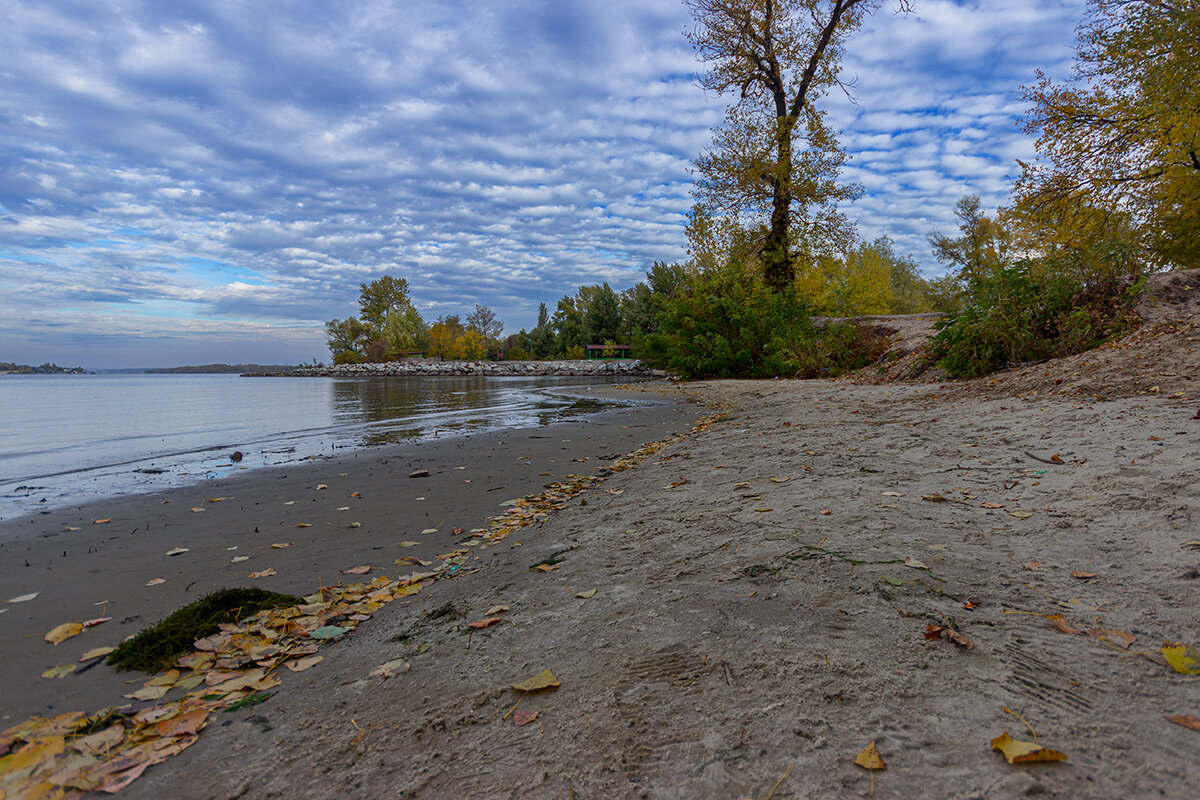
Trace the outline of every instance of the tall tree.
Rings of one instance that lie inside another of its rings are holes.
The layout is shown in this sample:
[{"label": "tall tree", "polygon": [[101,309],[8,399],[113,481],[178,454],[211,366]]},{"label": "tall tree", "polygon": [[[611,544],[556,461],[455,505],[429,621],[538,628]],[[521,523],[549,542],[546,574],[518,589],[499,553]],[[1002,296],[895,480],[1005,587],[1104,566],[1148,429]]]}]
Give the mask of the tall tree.
[{"label": "tall tree", "polygon": [[404,310],[411,305],[408,283],[405,279],[386,275],[370,283],[361,284],[359,305],[362,321],[372,328],[377,336],[383,330],[385,321],[390,313]]},{"label": "tall tree", "polygon": [[981,199],[976,195],[966,195],[957,202],[955,212],[959,222],[960,236],[954,237],[934,231],[927,235],[935,257],[949,268],[953,283],[962,292],[1010,263],[1010,235],[1003,225],[982,213]]},{"label": "tall tree", "polygon": [[486,340],[495,340],[503,330],[503,321],[499,319],[494,311],[489,306],[476,304],[474,310],[466,317],[466,328],[478,333]]},{"label": "tall tree", "polygon": [[1082,248],[1131,221],[1143,245],[1161,266],[1200,266],[1200,0],[1089,0],[1089,10],[1078,31],[1074,77],[1059,84],[1039,72],[1037,82],[1024,92],[1031,107],[1025,129],[1037,135],[1038,160],[1026,163],[1016,191],[1019,215],[1047,229],[1040,237],[1052,247]]},{"label": "tall tree", "polygon": [[[760,249],[766,283],[777,292],[790,285],[795,276],[795,250],[808,254],[820,249],[840,249],[849,243],[852,227],[836,210],[836,202],[858,196],[859,187],[839,185],[836,180],[846,156],[816,102],[839,82],[840,63],[847,39],[881,0],[684,0],[699,25],[688,36],[700,58],[711,66],[701,79],[701,86],[718,94],[736,92],[739,98],[728,110],[724,124],[715,130],[713,146],[695,162],[699,178],[694,192],[703,213],[765,225]],[[898,0],[901,10],[908,10],[908,0]]]}]

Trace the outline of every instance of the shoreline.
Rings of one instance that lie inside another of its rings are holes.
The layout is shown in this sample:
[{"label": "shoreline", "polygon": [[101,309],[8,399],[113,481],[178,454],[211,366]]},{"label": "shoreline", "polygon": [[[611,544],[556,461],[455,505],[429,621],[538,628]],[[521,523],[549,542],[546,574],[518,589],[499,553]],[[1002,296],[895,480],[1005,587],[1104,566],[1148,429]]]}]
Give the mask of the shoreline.
[{"label": "shoreline", "polygon": [[[91,711],[119,702],[134,674],[115,673],[104,664],[57,680],[37,678],[44,669],[77,660],[84,650],[116,643],[208,592],[236,584],[299,594],[348,579],[340,571],[368,563],[381,574],[398,572],[392,561],[404,555],[428,561],[453,548],[465,532],[504,512],[503,502],[541,491],[543,486],[573,474],[589,475],[616,457],[688,429],[703,410],[677,399],[655,402],[644,393],[596,386],[572,388],[570,395],[632,402],[549,425],[488,431],[465,436],[361,450],[327,459],[259,469],[198,485],[94,501],[0,523],[0,628],[12,643],[5,658],[7,679],[0,687],[0,730],[35,713],[49,715],[75,709]],[[42,641],[43,633],[64,622],[105,616],[113,619],[55,647]],[[38,591],[33,601],[14,604],[2,601]],[[273,577],[249,580],[248,573],[276,569]],[[166,581],[153,587],[144,585],[157,577]],[[429,477],[408,477],[423,469]]]},{"label": "shoreline", "polygon": [[281,371],[246,372],[241,377],[335,377],[348,378],[371,377],[459,376],[509,377],[535,377],[552,376],[571,377],[604,376],[658,378],[667,377],[666,371],[648,367],[637,359],[595,359],[536,361],[440,361],[432,359],[336,365]]}]

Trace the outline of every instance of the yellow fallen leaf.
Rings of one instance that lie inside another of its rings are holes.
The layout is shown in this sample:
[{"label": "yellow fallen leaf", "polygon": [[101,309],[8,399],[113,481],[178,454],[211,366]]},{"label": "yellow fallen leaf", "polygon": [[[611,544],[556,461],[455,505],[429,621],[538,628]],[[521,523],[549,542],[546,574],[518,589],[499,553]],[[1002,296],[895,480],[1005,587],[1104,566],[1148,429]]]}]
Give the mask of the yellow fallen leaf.
[{"label": "yellow fallen leaf", "polygon": [[252,579],[271,577],[277,574],[276,570],[272,568],[267,569],[250,573],[248,577]]},{"label": "yellow fallen leaf", "polygon": [[74,622],[60,624],[45,635],[45,641],[56,645],[81,633],[85,629],[81,623]]},{"label": "yellow fallen leaf", "polygon": [[421,543],[413,541],[403,541],[396,544],[395,546],[405,548],[415,546],[417,546]]},{"label": "yellow fallen leaf", "polygon": [[35,592],[15,597],[6,601],[11,604],[26,602],[34,599],[38,596],[39,592]]},{"label": "yellow fallen leaf", "polygon": [[525,681],[511,685],[514,690],[525,692],[532,692],[550,688],[558,688],[561,684],[549,668],[538,675]]},{"label": "yellow fallen leaf", "polygon": [[141,701],[159,700],[168,693],[172,687],[161,685],[159,686],[146,686],[136,692],[124,695],[124,697]]},{"label": "yellow fallen leaf", "polygon": [[539,564],[534,568],[538,571],[544,572],[548,572],[556,570],[559,568],[557,565],[551,565],[543,563],[544,564]]},{"label": "yellow fallen leaf", "polygon": [[369,573],[371,569],[371,565],[363,565],[357,566],[342,571],[347,574],[365,574]]},{"label": "yellow fallen leaf", "polygon": [[357,528],[361,527],[361,522],[355,521],[354,522],[350,522],[347,526],[349,528]]},{"label": "yellow fallen leaf", "polygon": [[422,587],[420,583],[413,583],[404,586],[398,587],[393,594],[393,597],[402,597],[418,594]]},{"label": "yellow fallen leaf", "polygon": [[1006,732],[992,740],[992,748],[1001,752],[1010,764],[1056,761],[1063,761],[1067,760],[1066,754],[1043,747],[1035,743],[1015,740]]},{"label": "yellow fallen leaf", "polygon": [[305,528],[312,527],[312,524],[306,523],[299,523],[294,527],[301,528]]},{"label": "yellow fallen leaf", "polygon": [[1033,513],[1029,511],[1021,510],[1015,510],[1010,512],[1010,515],[1018,519],[1027,519],[1032,517]]},{"label": "yellow fallen leaf", "polygon": [[222,496],[220,497],[210,497],[206,499],[210,503],[219,503],[229,498]]},{"label": "yellow fallen leaf", "polygon": [[82,529],[78,526],[74,526],[64,525],[64,529],[67,531],[77,531]]},{"label": "yellow fallen leaf", "polygon": [[104,524],[111,523],[111,518],[104,518],[102,519],[97,519],[92,521],[92,524]]},{"label": "yellow fallen leaf", "polygon": [[369,677],[391,678],[402,672],[407,672],[411,667],[410,663],[402,659],[394,659],[377,667],[369,673]]},{"label": "yellow fallen leaf", "polygon": [[273,543],[270,547],[277,549],[283,549],[294,545],[294,542],[280,542],[278,543]]},{"label": "yellow fallen leaf", "polygon": [[194,506],[189,509],[194,513],[204,512],[206,510],[202,507]]},{"label": "yellow fallen leaf", "polygon": [[112,652],[116,648],[109,646],[104,646],[91,649],[83,654],[79,659],[81,662],[104,656]]},{"label": "yellow fallen leaf", "polygon": [[854,759],[854,763],[869,770],[882,770],[887,768],[879,755],[876,748],[876,744],[873,740],[869,745],[860,752]]},{"label": "yellow fallen leaf", "polygon": [[144,585],[148,587],[162,584],[166,582],[166,580],[161,578],[153,578]]},{"label": "yellow fallen leaf", "polygon": [[324,490],[329,488],[326,484],[317,484],[315,488],[317,489],[315,490]]},{"label": "yellow fallen leaf", "polygon": [[77,664],[72,663],[68,664],[63,664],[47,669],[41,673],[40,677],[45,679],[62,678],[71,673],[75,670]]},{"label": "yellow fallen leaf", "polygon": [[1161,649],[1161,653],[1171,667],[1181,674],[1200,674],[1200,650],[1184,643],[1177,643],[1165,642]]},{"label": "yellow fallen leaf", "polygon": [[920,561],[907,556],[904,561],[904,565],[912,568],[926,570],[930,569],[927,565]]},{"label": "yellow fallen leaf", "polygon": [[575,597],[584,599],[588,599],[593,597],[596,593],[597,589],[592,589],[576,593]]},{"label": "yellow fallen leaf", "polygon": [[292,672],[298,672],[306,670],[323,660],[324,657],[319,655],[312,655],[292,661],[285,662],[285,666]]},{"label": "yellow fallen leaf", "polygon": [[510,606],[504,605],[497,605],[488,609],[485,613],[486,616],[491,616],[500,613],[505,612],[510,610]]}]

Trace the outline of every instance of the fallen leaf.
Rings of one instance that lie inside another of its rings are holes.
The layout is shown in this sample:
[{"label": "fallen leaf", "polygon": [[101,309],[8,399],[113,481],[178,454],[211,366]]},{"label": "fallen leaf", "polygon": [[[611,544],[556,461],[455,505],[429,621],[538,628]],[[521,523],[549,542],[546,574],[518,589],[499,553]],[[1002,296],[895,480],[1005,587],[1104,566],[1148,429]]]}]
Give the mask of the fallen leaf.
[{"label": "fallen leaf", "polygon": [[170,556],[175,556],[183,553],[190,552],[189,548],[177,547],[166,552],[165,555]]},{"label": "fallen leaf", "polygon": [[82,529],[78,526],[74,526],[64,525],[64,529],[67,531],[77,531]]},{"label": "fallen leaf", "polygon": [[292,661],[285,662],[285,665],[290,671],[295,672],[305,671],[323,660],[324,657],[319,655],[312,655]]},{"label": "fallen leaf", "polygon": [[206,510],[202,507],[194,506],[189,509],[194,513],[204,512]]},{"label": "fallen leaf", "polygon": [[272,568],[266,568],[268,569],[252,572],[247,576],[252,579],[272,577],[277,574],[276,570]]},{"label": "fallen leaf", "polygon": [[421,534],[430,534],[439,532],[437,528],[428,528],[421,531]]},{"label": "fallen leaf", "polygon": [[163,737],[179,737],[196,733],[205,726],[210,712],[206,709],[196,709],[159,722],[155,726],[156,732]]},{"label": "fallen leaf", "polygon": [[510,610],[510,607],[506,605],[497,605],[488,609],[485,613],[489,616],[508,611]]},{"label": "fallen leaf", "polygon": [[397,566],[406,565],[419,565],[424,566],[433,563],[413,556],[404,556],[395,559],[393,563]]},{"label": "fallen leaf", "polygon": [[536,566],[535,569],[539,571],[546,572],[557,570],[560,567],[557,565],[551,565],[543,563]]},{"label": "fallen leaf", "polygon": [[1033,512],[1022,510],[1015,510],[1010,512],[1010,515],[1018,519],[1027,519],[1033,516]]},{"label": "fallen leaf", "polygon": [[533,722],[537,719],[539,712],[537,711],[518,711],[513,714],[513,721],[515,726],[520,727]]},{"label": "fallen leaf", "polygon": [[905,496],[903,493],[891,491],[882,492],[882,496],[891,497],[901,497]]},{"label": "fallen leaf", "polygon": [[384,679],[394,677],[400,673],[407,672],[411,667],[410,663],[403,659],[394,659],[383,664],[373,670],[369,673],[369,677],[380,677]]},{"label": "fallen leaf", "polygon": [[1088,572],[1080,571],[1071,571],[1071,575],[1076,578],[1082,580],[1088,580],[1097,577],[1097,573]]},{"label": "fallen leaf", "polygon": [[271,544],[271,547],[277,549],[282,549],[287,548],[294,545],[294,542],[280,542]]},{"label": "fallen leaf", "polygon": [[60,643],[81,633],[85,629],[82,624],[75,622],[69,622],[57,626],[45,635],[45,641],[55,645]]},{"label": "fallen leaf", "polygon": [[980,507],[990,509],[1002,509],[1006,506],[1001,503],[989,501],[985,501],[980,503]]},{"label": "fallen leaf", "polygon": [[358,528],[362,526],[361,522],[355,521],[351,522],[346,526],[349,528]]},{"label": "fallen leaf", "polygon": [[905,566],[917,569],[928,570],[929,568],[927,565],[920,561],[907,556],[904,560]]},{"label": "fallen leaf", "polygon": [[523,692],[532,692],[550,688],[558,688],[561,684],[549,668],[538,675],[525,681],[512,685],[513,689]]},{"label": "fallen leaf", "polygon": [[484,629],[489,627],[502,621],[500,617],[489,617],[484,619],[479,620],[468,623],[468,627],[478,629]]},{"label": "fallen leaf", "polygon": [[153,578],[144,585],[148,587],[162,584],[166,582],[166,580],[161,578]]},{"label": "fallen leaf", "polygon": [[1200,731],[1200,717],[1189,714],[1180,714],[1166,717],[1167,720],[1179,725],[1195,730]]},{"label": "fallen leaf", "polygon": [[323,490],[328,489],[328,486],[325,484],[317,484],[315,488],[317,490]]},{"label": "fallen leaf", "polygon": [[1136,641],[1136,636],[1130,633],[1118,630],[1103,628],[1096,628],[1085,631],[1089,636],[1127,649]]},{"label": "fallen leaf", "polygon": [[1036,570],[1041,566],[1043,562],[1039,561],[1031,561],[1024,564],[1024,568],[1031,571]]},{"label": "fallen leaf", "polygon": [[166,695],[172,687],[163,685],[165,686],[146,686],[132,693],[124,695],[124,697],[141,701],[150,701],[160,699]]},{"label": "fallen leaf", "polygon": [[349,632],[350,629],[335,625],[327,625],[313,631],[309,634],[310,638],[319,639],[330,639],[339,637]]},{"label": "fallen leaf", "polygon": [[818,513],[822,515],[831,515],[832,511],[829,509],[821,509]]},{"label": "fallen leaf", "polygon": [[574,597],[584,599],[589,599],[593,597],[596,593],[597,589],[591,589],[585,591],[576,593]]},{"label": "fallen leaf", "polygon": [[11,604],[26,602],[35,599],[39,594],[39,592],[35,592],[15,597],[6,601]]},{"label": "fallen leaf", "polygon": [[425,470],[415,470],[410,473],[408,477],[411,478],[420,478],[429,477],[430,474],[428,470]]},{"label": "fallen leaf", "polygon": [[790,481],[790,478],[784,478],[772,477],[768,479],[773,483],[780,484]]},{"label": "fallen leaf", "polygon": [[298,523],[294,526],[297,528],[305,528],[312,527],[312,524],[306,523]]},{"label": "fallen leaf", "polygon": [[1181,674],[1200,674],[1200,651],[1188,644],[1180,643],[1164,642],[1160,652],[1171,667]]},{"label": "fallen leaf", "polygon": [[1052,614],[1043,616],[1062,632],[1073,635],[1081,633],[1082,631],[1067,625],[1063,614]]},{"label": "fallen leaf", "polygon": [[61,664],[43,671],[40,675],[41,678],[47,679],[62,678],[71,673],[76,669],[77,664],[72,663],[68,664]]},{"label": "fallen leaf", "polygon": [[206,499],[210,503],[218,503],[228,499],[228,498],[223,496],[221,497],[210,497]]},{"label": "fallen leaf", "polygon": [[92,521],[92,524],[104,524],[111,523],[111,518],[104,518],[102,519],[97,519]]},{"label": "fallen leaf", "polygon": [[396,544],[395,546],[405,548],[415,546],[417,546],[421,543],[413,541],[403,541]]},{"label": "fallen leaf", "polygon": [[992,748],[1001,752],[1010,764],[1056,761],[1064,761],[1068,758],[1063,753],[1049,749],[1032,742],[1024,742],[1012,739],[1009,734],[1006,732],[992,740]]},{"label": "fallen leaf", "polygon": [[355,498],[359,498],[361,496],[359,492],[356,491],[349,494],[349,497]]},{"label": "fallen leaf", "polygon": [[876,743],[873,741],[855,757],[854,762],[858,766],[871,770],[883,770],[887,767],[880,757],[876,748]]},{"label": "fallen leaf", "polygon": [[242,555],[243,556],[236,556],[231,559],[231,563],[239,563],[250,559],[250,557]]},{"label": "fallen leaf", "polygon": [[350,510],[351,507],[347,506],[342,506],[344,507],[339,507],[335,510],[339,511],[345,511]]},{"label": "fallen leaf", "polygon": [[950,502],[947,498],[940,494],[931,494],[922,496],[922,499],[934,503],[941,503]]},{"label": "fallen leaf", "polygon": [[926,626],[925,635],[926,640],[936,640],[944,638],[965,649],[972,649],[974,645],[970,639],[952,628],[930,624]]},{"label": "fallen leaf", "polygon": [[[757,513],[761,513],[773,511],[773,508],[767,507],[762,508],[758,508],[753,510]],[[826,512],[820,512],[823,513],[828,513]]]},{"label": "fallen leaf", "polygon": [[371,565],[360,565],[342,571],[346,574],[365,574],[369,573],[371,569]]},{"label": "fallen leaf", "polygon": [[85,628],[89,628],[97,626],[111,620],[111,617],[101,617],[85,620],[82,624]]},{"label": "fallen leaf", "polygon": [[903,581],[899,579],[893,578],[885,578],[884,580],[888,583],[894,586],[899,586],[903,585]]},{"label": "fallen leaf", "polygon": [[83,654],[79,659],[81,662],[104,656],[112,652],[116,648],[109,646],[104,646],[91,649]]}]

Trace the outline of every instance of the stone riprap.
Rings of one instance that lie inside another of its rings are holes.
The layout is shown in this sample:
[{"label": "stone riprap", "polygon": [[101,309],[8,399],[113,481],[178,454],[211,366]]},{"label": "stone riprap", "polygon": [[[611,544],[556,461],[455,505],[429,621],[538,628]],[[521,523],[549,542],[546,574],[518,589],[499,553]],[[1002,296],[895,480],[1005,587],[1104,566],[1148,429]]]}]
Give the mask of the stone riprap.
[{"label": "stone riprap", "polygon": [[665,377],[663,370],[652,369],[635,359],[621,360],[501,361],[447,361],[417,360],[377,363],[337,365],[277,372],[251,372],[242,376],[337,377],[473,376],[505,377],[510,376],[604,376]]}]

